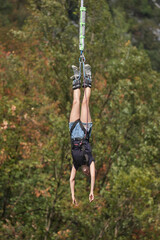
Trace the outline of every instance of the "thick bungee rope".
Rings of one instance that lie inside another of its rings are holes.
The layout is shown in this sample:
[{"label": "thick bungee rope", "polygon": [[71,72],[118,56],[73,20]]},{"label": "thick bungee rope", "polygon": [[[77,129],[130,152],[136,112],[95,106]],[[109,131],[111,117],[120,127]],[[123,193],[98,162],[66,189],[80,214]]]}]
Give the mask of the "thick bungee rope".
[{"label": "thick bungee rope", "polygon": [[81,0],[80,15],[80,23],[79,38],[79,50],[83,52],[84,51],[84,47],[85,31],[85,23],[86,13],[86,9],[83,5],[84,1],[82,0]]}]

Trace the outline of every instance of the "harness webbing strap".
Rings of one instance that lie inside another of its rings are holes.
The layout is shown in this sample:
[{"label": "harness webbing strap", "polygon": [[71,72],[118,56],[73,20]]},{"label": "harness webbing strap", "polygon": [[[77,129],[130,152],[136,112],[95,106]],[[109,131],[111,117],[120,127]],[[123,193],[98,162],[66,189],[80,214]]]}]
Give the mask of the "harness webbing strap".
[{"label": "harness webbing strap", "polygon": [[81,121],[79,122],[80,124],[80,126],[85,135],[87,135],[86,131],[87,131],[83,125]]}]

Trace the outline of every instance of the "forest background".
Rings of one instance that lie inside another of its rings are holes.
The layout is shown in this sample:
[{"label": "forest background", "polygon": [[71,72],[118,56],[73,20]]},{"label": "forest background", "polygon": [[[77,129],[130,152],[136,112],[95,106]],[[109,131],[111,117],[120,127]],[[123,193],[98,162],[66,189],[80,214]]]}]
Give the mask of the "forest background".
[{"label": "forest background", "polygon": [[160,2],[155,0],[111,0],[85,0],[87,10],[85,49],[85,55],[88,63],[92,66],[93,80],[91,103],[91,110],[93,125],[91,141],[97,172],[95,190],[95,201],[90,204],[88,198],[90,187],[90,179],[83,176],[81,171],[77,172],[76,185],[76,197],[78,201],[78,206],[74,207],[71,202],[69,179],[72,162],[70,148],[70,139],[68,127],[68,121],[72,103],[71,64],[77,65],[79,57],[78,42],[78,29],[80,0],[0,0],[0,239],[5,240],[20,239],[31,240],[80,239],[129,240],[160,240],[160,123]]}]

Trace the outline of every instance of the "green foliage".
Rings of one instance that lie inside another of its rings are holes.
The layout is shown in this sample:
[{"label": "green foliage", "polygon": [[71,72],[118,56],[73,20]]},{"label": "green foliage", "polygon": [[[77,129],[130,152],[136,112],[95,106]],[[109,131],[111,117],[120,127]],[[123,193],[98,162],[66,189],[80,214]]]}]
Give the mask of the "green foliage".
[{"label": "green foliage", "polygon": [[[147,52],[151,60],[152,66],[152,67],[158,71],[159,71],[159,67],[160,63],[159,61],[160,57],[159,47],[160,49],[159,34],[159,29],[160,13],[159,8],[156,1],[150,1],[146,0],[140,1],[131,0],[127,1],[126,0],[120,1],[115,0],[117,1],[109,1],[111,10],[112,10],[115,22],[118,22],[120,13],[124,16],[123,17],[124,21],[127,22],[128,28],[127,32],[130,36],[134,45],[141,49],[143,49],[147,50]],[[117,17],[117,13],[118,11],[118,15]]]},{"label": "green foliage", "polygon": [[[36,1],[30,0],[29,11],[30,15],[22,29],[10,31],[10,35],[19,45],[13,45],[11,52],[1,47],[0,51],[0,161],[1,165],[0,184],[0,236],[4,239],[36,239],[52,240],[59,239],[102,239],[106,240],[151,239],[158,240],[160,232],[159,226],[160,222],[159,214],[160,186],[159,182],[160,166],[159,161],[160,147],[159,118],[160,92],[159,88],[160,80],[159,74],[152,69],[149,58],[145,52],[132,46],[127,33],[128,25],[124,21],[123,14],[117,11],[116,16],[117,21],[112,17],[107,3],[103,0],[91,0],[86,2],[87,16],[85,55],[93,70],[93,85],[91,103],[92,120],[94,124],[91,142],[93,149],[93,154],[96,160],[97,176],[94,202],[89,205],[88,196],[91,182],[78,171],[76,178],[76,195],[78,199],[78,207],[71,206],[69,178],[72,161],[70,151],[70,138],[68,128],[68,122],[72,101],[71,81],[69,79],[72,74],[70,68],[72,64],[78,64],[78,30],[77,1],[52,1],[48,0]],[[150,9],[144,6],[144,12],[150,15]]]},{"label": "green foliage", "polygon": [[[152,226],[155,230],[155,236],[154,239],[159,236],[156,232],[157,227],[155,221],[158,218],[159,212],[155,211],[155,196],[152,192],[156,192],[158,181],[158,179],[154,172],[147,168],[137,168],[132,166],[128,174],[122,170],[115,176],[115,172],[111,172],[111,176],[114,173],[115,177],[111,179],[110,185],[110,191],[106,192],[107,191],[102,190],[102,195],[104,195],[106,199],[107,208],[103,209],[104,214],[110,216],[114,216],[114,222],[110,222],[110,217],[108,217],[107,225],[108,231],[104,230],[102,239],[130,239],[132,235],[133,239],[139,237],[139,239],[149,239],[154,236],[151,232]],[[115,232],[109,230],[112,230],[114,225]],[[112,224],[112,228],[110,227]]]},{"label": "green foliage", "polygon": [[0,0],[0,27],[3,27],[11,24],[17,22],[17,24],[20,28],[24,23],[24,21],[28,15],[25,5],[26,5],[26,0],[14,0],[16,1],[10,0],[5,0],[7,1]]}]

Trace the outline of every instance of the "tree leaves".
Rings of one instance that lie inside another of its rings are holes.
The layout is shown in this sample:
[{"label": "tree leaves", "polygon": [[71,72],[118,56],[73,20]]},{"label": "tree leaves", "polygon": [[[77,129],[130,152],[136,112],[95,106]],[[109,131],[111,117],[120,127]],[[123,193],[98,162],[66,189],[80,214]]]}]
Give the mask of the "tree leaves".
[{"label": "tree leaves", "polygon": [[[20,31],[12,31],[15,40],[19,43],[19,47],[8,51],[3,48],[0,49],[0,151],[1,173],[0,178],[1,200],[1,234],[4,239],[75,239],[127,239],[158,239],[159,213],[159,153],[160,145],[159,122],[159,76],[151,67],[149,59],[144,51],[140,51],[131,44],[122,26],[128,29],[121,14],[117,15],[120,21],[118,25],[113,19],[106,2],[102,0],[98,2],[94,0],[86,2],[87,8],[86,44],[85,50],[86,62],[91,64],[93,72],[93,84],[91,102],[90,106],[93,124],[91,142],[97,170],[97,177],[94,202],[90,205],[88,200],[90,181],[82,175],[80,171],[77,173],[75,191],[78,198],[78,207],[74,208],[71,204],[69,177],[72,162],[70,150],[70,139],[68,125],[68,121],[72,103],[71,74],[70,66],[77,61],[79,56],[78,45],[78,15],[74,19],[75,7],[71,8],[69,2],[44,0],[46,1],[30,1],[30,14],[24,26]],[[73,1],[74,6],[77,6],[77,2]]]}]

